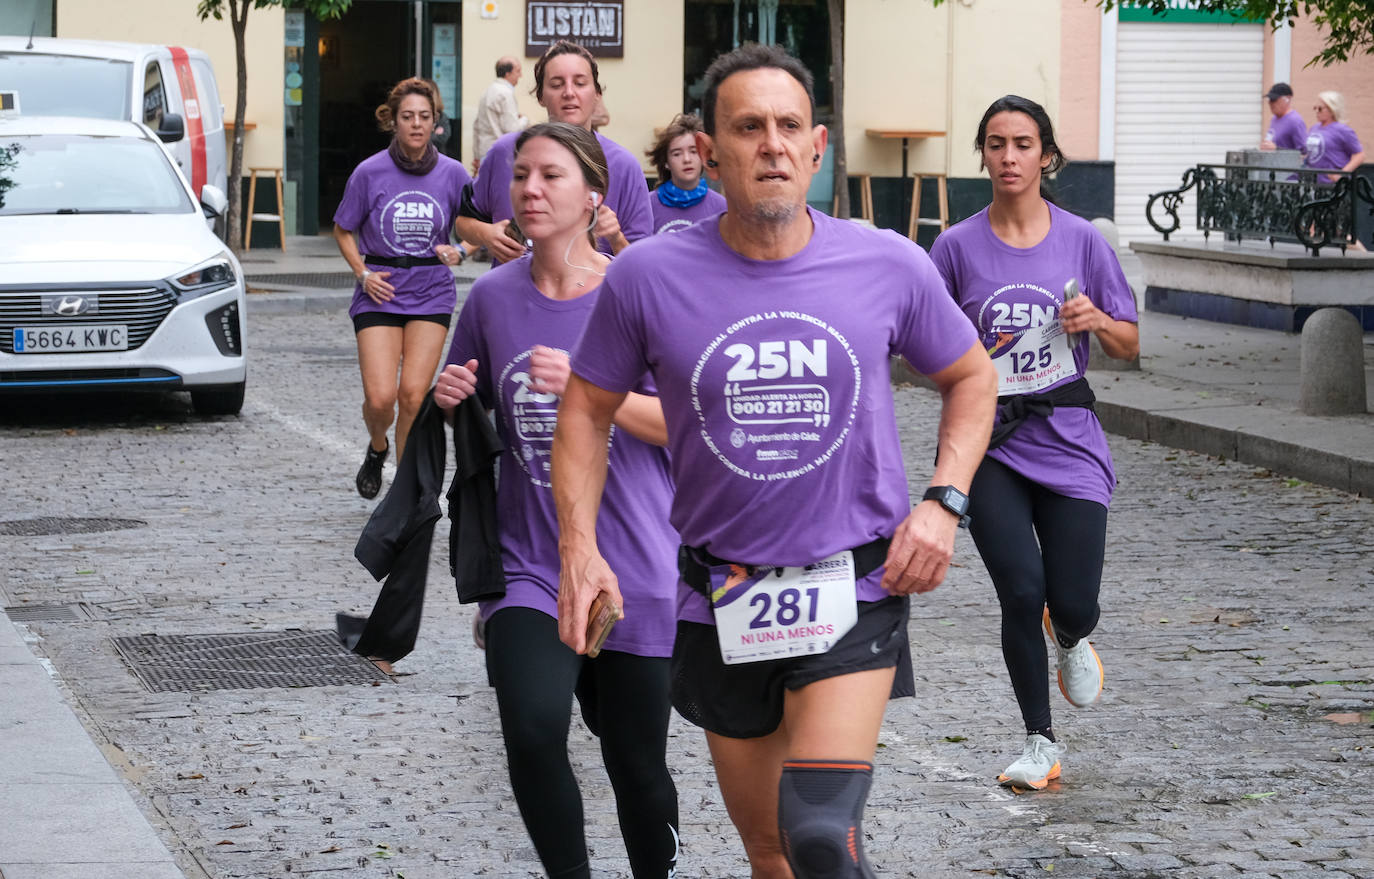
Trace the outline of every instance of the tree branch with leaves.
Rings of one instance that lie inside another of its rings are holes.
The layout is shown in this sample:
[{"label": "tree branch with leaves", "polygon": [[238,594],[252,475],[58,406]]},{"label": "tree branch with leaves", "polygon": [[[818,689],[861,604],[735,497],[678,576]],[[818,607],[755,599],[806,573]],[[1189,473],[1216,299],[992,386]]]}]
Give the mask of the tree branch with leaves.
[{"label": "tree branch with leaves", "polygon": [[[222,21],[227,10],[234,36],[236,61],[236,92],[233,137],[227,183],[228,206],[226,220],[226,241],[237,254],[242,244],[242,193],[244,126],[247,98],[246,31],[248,16],[251,9],[261,9],[282,5],[286,0],[197,0],[197,15],[202,21],[212,18]],[[351,6],[352,0],[303,0],[301,6],[321,20],[340,18]]]}]

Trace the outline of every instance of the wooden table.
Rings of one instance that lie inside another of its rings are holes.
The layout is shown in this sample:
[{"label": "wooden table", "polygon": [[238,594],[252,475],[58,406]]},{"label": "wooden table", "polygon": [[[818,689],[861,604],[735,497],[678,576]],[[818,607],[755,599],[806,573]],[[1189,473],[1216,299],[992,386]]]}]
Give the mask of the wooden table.
[{"label": "wooden table", "polygon": [[927,139],[946,136],[946,132],[935,130],[892,129],[876,129],[870,128],[865,130],[868,136],[883,139],[900,139],[902,144],[901,176],[902,204],[901,219],[905,220],[907,216],[909,196],[907,192],[908,161],[909,141]]}]

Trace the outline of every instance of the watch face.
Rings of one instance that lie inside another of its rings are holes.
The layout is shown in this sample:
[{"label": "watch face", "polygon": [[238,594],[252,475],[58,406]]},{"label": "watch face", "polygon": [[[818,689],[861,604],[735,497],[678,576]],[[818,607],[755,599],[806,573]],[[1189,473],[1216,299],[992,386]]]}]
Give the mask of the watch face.
[{"label": "watch face", "polygon": [[969,501],[967,496],[952,486],[940,486],[929,489],[925,497],[937,501],[948,510],[960,516],[966,514]]}]

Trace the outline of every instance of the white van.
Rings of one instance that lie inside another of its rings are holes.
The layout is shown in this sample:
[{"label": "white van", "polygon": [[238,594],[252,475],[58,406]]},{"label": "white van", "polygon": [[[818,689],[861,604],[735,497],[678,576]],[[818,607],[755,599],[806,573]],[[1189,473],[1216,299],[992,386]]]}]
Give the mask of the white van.
[{"label": "white van", "polygon": [[227,160],[223,121],[224,111],[210,59],[198,49],[116,42],[0,36],[0,92],[12,93],[16,116],[77,116],[141,122],[157,132],[199,198],[206,183],[227,193]]}]

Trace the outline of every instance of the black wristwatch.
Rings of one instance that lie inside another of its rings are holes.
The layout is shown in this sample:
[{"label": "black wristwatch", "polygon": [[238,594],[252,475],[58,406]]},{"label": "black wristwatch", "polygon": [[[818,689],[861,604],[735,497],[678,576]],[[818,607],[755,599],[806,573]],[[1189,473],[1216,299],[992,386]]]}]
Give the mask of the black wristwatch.
[{"label": "black wristwatch", "polygon": [[969,502],[969,497],[951,485],[929,487],[923,496],[923,500],[934,500],[959,519],[958,527],[967,528],[971,519],[968,514]]}]

